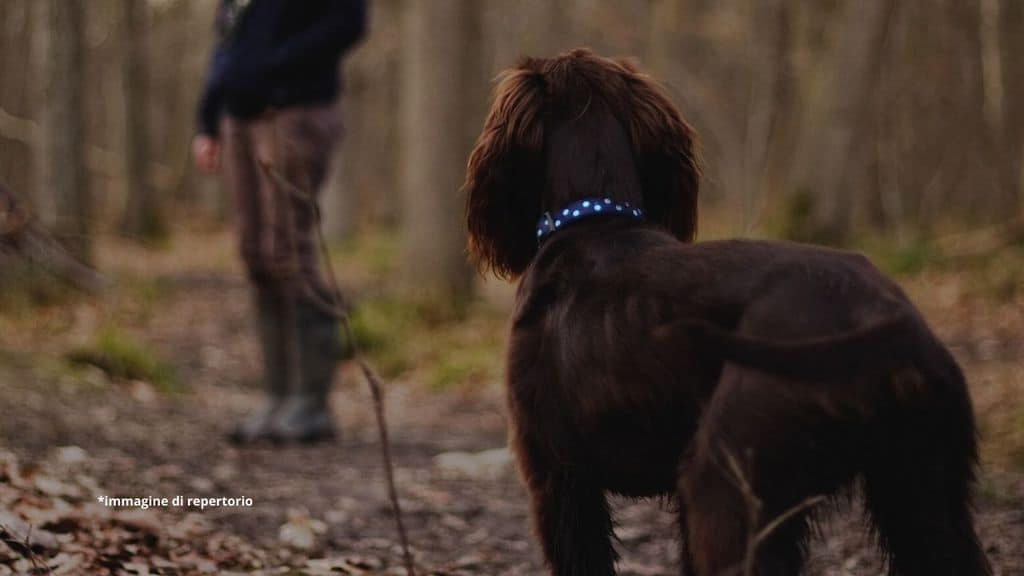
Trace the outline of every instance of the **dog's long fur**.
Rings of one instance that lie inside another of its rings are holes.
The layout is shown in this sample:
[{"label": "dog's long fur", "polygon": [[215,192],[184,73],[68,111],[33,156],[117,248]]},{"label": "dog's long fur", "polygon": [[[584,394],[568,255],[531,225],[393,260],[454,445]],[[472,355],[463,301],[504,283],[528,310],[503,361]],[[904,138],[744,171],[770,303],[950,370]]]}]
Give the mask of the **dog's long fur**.
[{"label": "dog's long fur", "polygon": [[[975,430],[970,401],[960,369],[898,287],[857,254],[777,242],[727,241],[693,244],[699,176],[693,133],[661,89],[631,65],[578,50],[550,59],[528,59],[505,73],[470,161],[465,185],[470,253],[480,269],[520,280],[508,351],[508,397],[512,420],[511,438],[532,502],[536,528],[553,575],[598,576],[614,573],[613,525],[606,500],[608,492],[640,497],[668,494],[678,496],[686,572],[702,576],[726,575],[743,561],[749,533],[813,495],[834,496],[862,479],[868,518],[896,574],[977,576],[990,573],[973,527],[970,494],[976,463]],[[647,221],[601,216],[571,224],[538,246],[534,225],[541,214],[583,197],[606,197],[643,207]],[[757,551],[757,574],[790,576],[800,572],[812,510],[785,521]],[[755,527],[725,454],[738,461],[762,504]]]}]

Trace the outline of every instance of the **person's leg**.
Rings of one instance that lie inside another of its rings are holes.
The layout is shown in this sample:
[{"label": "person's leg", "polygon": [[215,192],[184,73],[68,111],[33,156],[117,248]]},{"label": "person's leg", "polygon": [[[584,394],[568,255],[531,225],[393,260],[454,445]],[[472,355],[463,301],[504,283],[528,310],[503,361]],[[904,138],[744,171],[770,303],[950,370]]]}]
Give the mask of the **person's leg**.
[{"label": "person's leg", "polygon": [[335,433],[328,400],[337,362],[341,353],[338,322],[335,310],[341,306],[321,273],[314,202],[326,177],[332,150],[339,128],[338,112],[334,105],[291,109],[277,113],[273,121],[275,131],[273,168],[299,191],[283,191],[289,205],[292,249],[295,258],[291,285],[295,294],[296,337],[298,344],[299,386],[276,421],[275,434],[282,439],[292,441],[312,441],[332,437]]},{"label": "person's leg", "polygon": [[268,265],[267,252],[274,239],[266,233],[272,210],[267,197],[268,188],[256,164],[256,152],[251,125],[228,118],[222,124],[225,183],[235,196],[239,247],[251,284],[261,352],[263,377],[267,398],[265,405],[233,429],[228,435],[231,440],[238,443],[247,443],[271,437],[274,421],[280,413],[290,389],[295,362],[294,329],[294,302]]}]

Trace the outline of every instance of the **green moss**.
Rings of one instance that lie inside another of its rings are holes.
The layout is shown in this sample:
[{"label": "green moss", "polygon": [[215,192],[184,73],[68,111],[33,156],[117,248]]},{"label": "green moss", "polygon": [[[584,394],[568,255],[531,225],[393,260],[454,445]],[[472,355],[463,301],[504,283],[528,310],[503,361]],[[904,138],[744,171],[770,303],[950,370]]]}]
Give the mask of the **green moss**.
[{"label": "green moss", "polygon": [[115,279],[117,284],[118,298],[122,304],[130,304],[126,306],[119,306],[115,312],[121,316],[120,321],[130,322],[134,324],[148,321],[158,310],[160,305],[167,294],[166,284],[157,278],[132,275],[125,275]]},{"label": "green moss", "polygon": [[894,276],[907,277],[916,275],[933,265],[941,264],[941,257],[932,244],[925,240],[918,240],[903,244],[876,239],[867,243],[863,248],[875,264],[886,273]]},{"label": "green moss", "polygon": [[472,347],[465,347],[456,349],[436,361],[433,365],[428,382],[430,389],[437,392],[442,392],[455,387],[495,378],[501,356],[500,350],[493,346],[480,345]]},{"label": "green moss", "polygon": [[814,196],[805,189],[801,189],[792,192],[784,198],[776,215],[769,224],[769,233],[778,238],[800,241],[806,241],[813,235],[811,222],[813,215],[815,204]]},{"label": "green moss", "polygon": [[397,344],[401,333],[409,330],[418,322],[414,316],[414,309],[406,304],[394,300],[376,299],[364,301],[358,304],[351,317],[351,324],[354,337],[359,348],[366,352],[372,352],[391,347]]},{"label": "green moss", "polygon": [[394,289],[392,280],[399,260],[399,241],[394,229],[374,227],[349,240],[331,247],[332,259],[342,280],[349,282],[349,287],[358,286],[363,296],[354,303],[350,323],[356,346],[384,378],[406,377],[432,389],[441,390],[490,377],[497,373],[501,364],[501,347],[505,314],[492,314],[485,308],[464,303],[452,303],[448,299],[427,297]]},{"label": "green moss", "polygon": [[428,301],[391,296],[360,301],[356,306],[351,319],[353,335],[360,350],[367,355],[382,376],[393,377],[412,371],[422,374],[426,383],[431,389],[443,390],[459,384],[481,380],[495,375],[501,363],[501,350],[504,318],[479,310],[458,312]]},{"label": "green moss", "polygon": [[409,369],[411,362],[410,352],[407,341],[416,330],[419,320],[415,314],[415,308],[406,302],[390,299],[377,299],[359,302],[351,318],[351,326],[356,345],[361,352],[367,353],[383,377],[393,377]]},{"label": "green moss", "polygon": [[398,259],[399,246],[398,235],[392,231],[385,229],[373,229],[332,247],[332,260],[336,261],[336,265],[342,264],[348,266],[355,264],[374,275],[380,276],[392,273],[395,269]]},{"label": "green moss", "polygon": [[833,231],[815,221],[815,213],[818,207],[818,197],[806,188],[800,188],[791,192],[783,198],[778,209],[768,223],[767,230],[771,236],[794,241],[833,246],[844,245],[848,239],[839,231]]},{"label": "green moss", "polygon": [[112,378],[127,380],[142,380],[150,383],[159,391],[165,393],[174,393],[182,391],[170,366],[160,358],[157,353],[144,345],[133,340],[127,335],[113,327],[108,327],[98,331],[93,341],[88,345],[75,349],[68,354],[68,358],[73,364],[90,365],[100,368]]}]

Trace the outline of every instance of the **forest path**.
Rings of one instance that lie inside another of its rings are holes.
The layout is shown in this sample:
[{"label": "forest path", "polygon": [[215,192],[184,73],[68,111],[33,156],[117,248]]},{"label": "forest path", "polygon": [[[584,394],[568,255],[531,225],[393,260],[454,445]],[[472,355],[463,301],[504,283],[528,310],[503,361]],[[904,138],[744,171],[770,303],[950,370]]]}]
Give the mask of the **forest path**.
[{"label": "forest path", "polygon": [[[52,460],[56,446],[79,446],[89,456],[80,467],[112,496],[252,497],[253,507],[208,509],[201,514],[215,533],[230,533],[267,552],[267,564],[305,567],[305,558],[360,558],[369,573],[398,573],[399,554],[384,485],[370,394],[353,366],[343,367],[332,401],[344,434],[341,442],[312,446],[235,448],[223,440],[227,427],[259,404],[258,365],[246,285],[236,269],[158,273],[159,298],[137,322],[138,335],[170,361],[185,391],[171,394],[159,393],[147,384],[110,381],[96,371],[71,374],[58,367],[39,367],[38,356],[8,353],[0,357],[0,442],[28,464]],[[387,402],[400,493],[418,564],[438,574],[527,575],[543,573],[539,551],[531,536],[525,495],[512,465],[492,452],[462,459],[451,452],[479,453],[505,446],[505,424],[502,392],[499,382],[440,393],[408,381],[388,382]],[[679,573],[675,518],[669,503],[615,501],[623,574],[666,575]],[[999,497],[983,499],[978,523],[1000,575],[1024,575],[1024,492],[1017,477]],[[825,523],[822,537],[814,543],[809,575],[880,575],[879,557],[863,534],[856,514],[846,511]],[[293,550],[281,542],[308,533],[315,536],[311,550]],[[170,524],[186,519],[184,511],[160,511],[159,522]],[[67,323],[89,323],[88,318],[66,319]]]}]

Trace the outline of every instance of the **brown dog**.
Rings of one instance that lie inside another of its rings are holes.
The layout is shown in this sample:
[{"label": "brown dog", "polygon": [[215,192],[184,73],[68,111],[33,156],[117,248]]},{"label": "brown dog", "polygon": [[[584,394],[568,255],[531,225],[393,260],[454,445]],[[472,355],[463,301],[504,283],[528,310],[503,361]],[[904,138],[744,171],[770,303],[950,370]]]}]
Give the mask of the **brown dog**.
[{"label": "brown dog", "polygon": [[[532,501],[536,528],[553,575],[596,576],[614,574],[613,526],[605,494],[637,496],[678,495],[687,571],[706,576],[738,573],[746,560],[758,575],[799,574],[814,509],[800,507],[816,494],[833,498],[861,480],[870,521],[896,573],[908,576],[977,576],[991,573],[974,530],[969,496],[976,463],[975,430],[970,401],[961,371],[901,291],[860,255],[778,242],[730,241],[694,244],[699,173],[694,154],[694,133],[655,83],[628,64],[579,50],[550,59],[528,59],[505,74],[470,161],[466,183],[469,249],[479,268],[520,279],[508,353],[508,389],[513,443]],[[776,519],[781,522],[747,556],[752,537]]]}]

